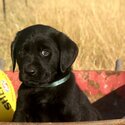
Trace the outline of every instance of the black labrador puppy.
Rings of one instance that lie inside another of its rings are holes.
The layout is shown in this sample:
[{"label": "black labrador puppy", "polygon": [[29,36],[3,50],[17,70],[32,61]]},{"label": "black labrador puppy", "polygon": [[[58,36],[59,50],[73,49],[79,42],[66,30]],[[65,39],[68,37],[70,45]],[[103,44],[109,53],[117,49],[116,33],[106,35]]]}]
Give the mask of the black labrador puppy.
[{"label": "black labrador puppy", "polygon": [[91,105],[85,94],[79,89],[75,81],[74,75],[71,71],[71,67],[78,53],[78,49],[75,43],[69,38],[64,34],[51,27],[43,25],[33,25],[22,30],[17,33],[16,37],[11,46],[11,52],[13,64],[13,69],[14,71],[17,62],[19,69],[19,77],[22,82],[18,92],[17,107],[12,121],[21,122],[63,122],[84,121],[96,120],[100,119],[100,114]]}]

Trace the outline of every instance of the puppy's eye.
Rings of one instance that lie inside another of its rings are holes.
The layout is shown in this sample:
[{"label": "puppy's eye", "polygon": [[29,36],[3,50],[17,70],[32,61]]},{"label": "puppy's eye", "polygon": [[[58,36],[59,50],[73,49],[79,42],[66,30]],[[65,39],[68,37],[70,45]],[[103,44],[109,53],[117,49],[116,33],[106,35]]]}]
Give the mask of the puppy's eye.
[{"label": "puppy's eye", "polygon": [[46,57],[50,55],[50,52],[47,50],[42,50],[40,54],[42,54],[40,55]]}]

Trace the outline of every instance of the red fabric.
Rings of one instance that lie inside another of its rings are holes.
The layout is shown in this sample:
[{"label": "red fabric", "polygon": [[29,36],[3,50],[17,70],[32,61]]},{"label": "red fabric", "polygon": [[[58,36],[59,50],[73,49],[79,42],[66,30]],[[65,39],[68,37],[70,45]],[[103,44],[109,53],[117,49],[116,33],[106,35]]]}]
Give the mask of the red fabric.
[{"label": "red fabric", "polygon": [[[76,80],[81,90],[86,92],[91,95],[94,95],[101,94],[105,95],[118,88],[121,87],[120,89],[118,91],[119,94],[125,97],[125,72],[121,72],[107,71],[88,71],[77,70],[73,71],[75,75]],[[5,71],[6,75],[7,74],[11,81],[13,85],[16,92],[17,92],[18,89],[20,85],[20,82],[18,78],[18,72],[14,72],[14,73],[10,71]],[[124,86],[122,87],[120,86]]]}]

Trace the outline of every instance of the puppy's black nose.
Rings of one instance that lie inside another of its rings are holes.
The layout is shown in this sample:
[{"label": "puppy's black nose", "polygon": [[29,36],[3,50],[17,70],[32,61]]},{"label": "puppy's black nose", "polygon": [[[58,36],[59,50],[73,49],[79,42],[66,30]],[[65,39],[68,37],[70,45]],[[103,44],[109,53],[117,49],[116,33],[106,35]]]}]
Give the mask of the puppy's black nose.
[{"label": "puppy's black nose", "polygon": [[37,74],[37,70],[36,69],[34,66],[30,66],[25,69],[25,73],[27,73],[29,75],[33,76]]}]

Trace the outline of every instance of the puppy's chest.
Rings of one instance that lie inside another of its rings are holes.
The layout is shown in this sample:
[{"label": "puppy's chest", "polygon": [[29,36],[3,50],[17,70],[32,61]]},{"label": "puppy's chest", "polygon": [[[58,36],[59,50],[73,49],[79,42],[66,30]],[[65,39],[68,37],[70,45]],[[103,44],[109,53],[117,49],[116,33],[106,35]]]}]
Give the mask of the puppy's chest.
[{"label": "puppy's chest", "polygon": [[26,102],[28,103],[26,103],[27,107],[26,105],[27,109],[29,107],[30,108],[34,106],[34,108],[39,110],[39,109],[43,110],[47,108],[51,107],[52,104],[53,106],[54,98],[53,96],[48,94],[49,93],[39,93],[41,94],[37,93],[39,94],[30,94],[26,96],[25,101]]},{"label": "puppy's chest", "polygon": [[34,118],[35,121],[44,121],[42,122],[51,121],[58,121],[59,118],[56,117],[58,117],[60,113],[60,109],[62,108],[62,104],[59,103],[55,101],[54,97],[44,93],[45,94],[40,95],[42,94],[38,95],[28,95],[25,101],[26,101],[25,106],[25,110],[28,115],[27,114],[28,118],[26,119],[31,119],[31,122]]}]

